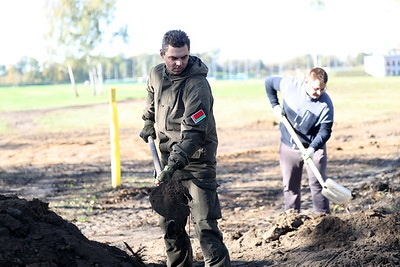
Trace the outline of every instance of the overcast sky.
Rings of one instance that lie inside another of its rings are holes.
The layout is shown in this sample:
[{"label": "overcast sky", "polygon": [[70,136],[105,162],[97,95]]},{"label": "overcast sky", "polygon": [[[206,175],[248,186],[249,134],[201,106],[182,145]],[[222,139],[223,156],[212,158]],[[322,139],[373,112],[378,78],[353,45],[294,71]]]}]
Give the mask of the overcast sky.
[{"label": "overcast sky", "polygon": [[[142,53],[158,53],[163,34],[170,29],[181,29],[187,32],[191,40],[191,52],[200,53],[220,49],[221,53],[220,59],[262,59],[266,61],[278,61],[309,53],[317,53],[344,57],[362,52],[384,53],[391,49],[400,47],[400,36],[397,29],[400,24],[400,1],[392,0],[326,0],[324,9],[316,9],[310,4],[311,0],[205,0],[201,1],[181,0],[176,1],[146,0],[117,0],[115,27],[127,23],[130,36],[130,43],[125,45],[117,41],[103,49],[110,55],[116,55],[122,52],[128,57]],[[46,60],[46,46],[43,36],[47,29],[47,24],[44,12],[44,0],[14,0],[12,1],[3,1],[0,10],[0,30],[1,36],[0,65],[14,64],[23,56],[33,57],[41,61]]]}]

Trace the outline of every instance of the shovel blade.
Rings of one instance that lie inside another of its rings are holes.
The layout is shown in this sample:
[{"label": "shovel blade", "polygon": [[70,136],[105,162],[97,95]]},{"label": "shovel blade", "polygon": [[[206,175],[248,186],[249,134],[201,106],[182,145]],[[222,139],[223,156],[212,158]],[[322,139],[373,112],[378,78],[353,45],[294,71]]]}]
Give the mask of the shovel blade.
[{"label": "shovel blade", "polygon": [[333,202],[339,204],[343,204],[347,203],[351,200],[352,194],[351,196],[351,191],[331,179],[327,179],[324,185],[324,187],[322,191],[322,194],[327,198]]}]

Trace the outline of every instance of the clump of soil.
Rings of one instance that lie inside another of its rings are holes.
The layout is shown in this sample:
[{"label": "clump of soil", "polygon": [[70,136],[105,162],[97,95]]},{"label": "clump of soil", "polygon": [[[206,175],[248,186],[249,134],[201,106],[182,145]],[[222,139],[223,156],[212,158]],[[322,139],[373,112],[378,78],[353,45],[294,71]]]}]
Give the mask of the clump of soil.
[{"label": "clump of soil", "polygon": [[190,214],[190,210],[188,204],[192,199],[188,189],[182,185],[182,183],[178,180],[171,180],[162,183],[151,191],[149,197],[150,203],[152,207],[156,212],[164,217],[168,220],[175,220],[175,221],[184,219]]},{"label": "clump of soil", "polygon": [[131,256],[118,248],[90,240],[85,237],[75,225],[64,220],[54,212],[49,211],[48,204],[36,199],[29,201],[13,196],[0,195],[0,244],[0,265],[3,266],[144,266],[137,254]]}]

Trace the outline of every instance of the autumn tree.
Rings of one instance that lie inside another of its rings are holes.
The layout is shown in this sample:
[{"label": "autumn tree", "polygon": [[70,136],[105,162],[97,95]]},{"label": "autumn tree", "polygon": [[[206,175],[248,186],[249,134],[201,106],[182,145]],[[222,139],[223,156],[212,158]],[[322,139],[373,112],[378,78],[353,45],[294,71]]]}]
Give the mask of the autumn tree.
[{"label": "autumn tree", "polygon": [[[73,58],[85,58],[87,63],[89,80],[92,86],[94,95],[102,93],[102,68],[99,59],[99,47],[107,30],[109,25],[114,19],[115,4],[116,0],[47,0],[47,7],[50,29],[48,37],[56,43],[52,50],[54,54],[58,55],[63,54],[66,59]],[[71,83],[75,90],[76,95],[78,96],[74,80],[71,61],[67,60]],[[125,41],[127,37],[127,31],[126,26],[113,35],[115,36],[121,35]]]}]

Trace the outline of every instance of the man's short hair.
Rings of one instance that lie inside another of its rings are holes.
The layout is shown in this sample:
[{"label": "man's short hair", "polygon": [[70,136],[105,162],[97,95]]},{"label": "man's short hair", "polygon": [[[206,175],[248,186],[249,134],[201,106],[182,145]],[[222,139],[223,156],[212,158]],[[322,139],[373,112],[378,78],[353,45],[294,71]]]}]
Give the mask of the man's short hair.
[{"label": "man's short hair", "polygon": [[325,83],[323,84],[327,84],[328,80],[328,76],[325,70],[319,67],[318,67],[311,69],[309,73],[309,77],[313,80],[320,80],[318,81]]},{"label": "man's short hair", "polygon": [[167,32],[164,35],[162,42],[162,49],[160,49],[164,52],[167,50],[169,45],[173,47],[178,48],[182,47],[185,45],[187,45],[189,52],[190,50],[190,40],[186,33],[184,31],[180,30],[171,30]]}]

